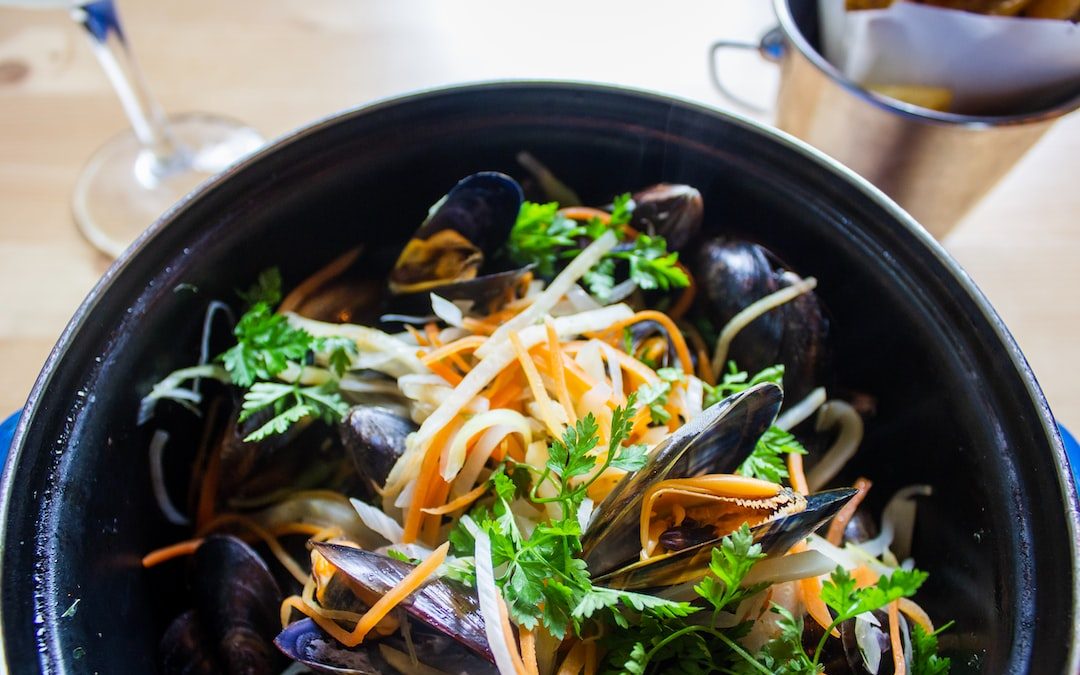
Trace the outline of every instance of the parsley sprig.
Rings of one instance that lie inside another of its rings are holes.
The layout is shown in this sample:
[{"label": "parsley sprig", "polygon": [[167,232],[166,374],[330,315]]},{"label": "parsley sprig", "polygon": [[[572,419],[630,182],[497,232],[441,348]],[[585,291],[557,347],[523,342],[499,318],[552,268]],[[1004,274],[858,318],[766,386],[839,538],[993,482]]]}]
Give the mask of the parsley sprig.
[{"label": "parsley sprig", "polygon": [[[331,423],[338,421],[347,411],[347,406],[339,393],[338,382],[351,365],[357,350],[354,341],[340,337],[314,337],[305,330],[290,325],[285,316],[274,313],[272,306],[281,300],[281,275],[275,268],[262,272],[252,288],[238,294],[250,306],[237,323],[234,332],[236,343],[218,357],[228,374],[233,384],[246,389],[239,421],[243,422],[255,415],[270,410],[271,418],[245,437],[245,441],[259,441],[271,435],[283,433],[300,419],[315,418]],[[302,386],[297,382],[291,383],[281,382],[276,379],[292,364],[302,365],[313,359],[316,353],[325,356],[330,376],[328,381],[316,386]]]},{"label": "parsley sprig", "polygon": [[[555,202],[543,204],[524,202],[511,232],[508,247],[509,257],[518,264],[535,264],[538,275],[549,278],[554,276],[560,263],[576,256],[586,244],[597,239],[610,229],[623,241],[625,237],[623,226],[629,222],[634,207],[629,192],[614,198],[610,221],[606,223],[595,217],[583,223],[558,214],[559,205]],[[620,245],[605,255],[583,278],[591,293],[601,300],[606,300],[614,286],[617,264],[626,264],[628,277],[644,290],[668,290],[687,286],[690,280],[678,263],[678,253],[669,252],[665,238],[642,233],[629,245]]]},{"label": "parsley sprig", "polygon": [[[611,466],[630,472],[641,468],[645,461],[645,447],[636,445],[625,446],[635,412],[633,395],[625,406],[613,411],[608,447],[597,455],[599,427],[591,414],[580,420],[549,446],[549,458],[543,470],[533,469],[537,476],[530,490],[523,491],[519,471],[508,475],[504,467],[490,477],[497,498],[490,511],[471,514],[492,540],[493,566],[503,570],[497,579],[514,621],[529,630],[541,623],[554,636],[562,638],[570,631],[580,634],[585,621],[603,615],[621,627],[630,626],[624,609],[667,619],[685,616],[694,609],[689,605],[643,594],[594,586],[585,562],[580,558],[582,529],[577,516],[590,485]],[[510,504],[520,496],[526,496],[535,504],[557,504],[560,516],[538,524],[527,537],[517,525]],[[473,543],[462,527],[452,532],[451,541],[459,555],[472,553]],[[539,495],[540,485],[552,486],[554,494],[546,497]]]}]

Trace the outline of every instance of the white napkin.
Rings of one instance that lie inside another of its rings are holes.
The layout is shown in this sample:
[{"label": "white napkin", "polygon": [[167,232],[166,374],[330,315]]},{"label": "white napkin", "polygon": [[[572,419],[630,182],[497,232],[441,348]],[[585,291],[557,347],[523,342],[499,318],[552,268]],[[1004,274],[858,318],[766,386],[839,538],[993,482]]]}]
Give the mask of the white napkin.
[{"label": "white napkin", "polygon": [[948,88],[953,95],[950,111],[973,114],[1005,114],[1035,110],[1056,103],[1080,88],[1080,26],[1069,21],[982,15],[901,1],[883,10],[845,11],[845,0],[818,0],[824,56],[844,74],[862,85],[913,85]]}]

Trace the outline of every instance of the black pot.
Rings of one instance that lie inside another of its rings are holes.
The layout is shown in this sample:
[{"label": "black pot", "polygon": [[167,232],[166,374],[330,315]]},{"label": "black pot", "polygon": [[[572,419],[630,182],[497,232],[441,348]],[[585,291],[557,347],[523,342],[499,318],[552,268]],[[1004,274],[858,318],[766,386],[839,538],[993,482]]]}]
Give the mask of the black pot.
[{"label": "black pot", "polygon": [[527,148],[592,202],[660,180],[693,183],[705,195],[707,227],[751,237],[769,246],[802,273],[819,278],[819,293],[833,314],[836,383],[878,396],[878,414],[849,473],[873,477],[877,507],[896,488],[915,482],[931,483],[936,491],[921,507],[913,556],[932,576],[921,598],[932,616],[958,621],[947,640],[957,673],[1069,673],[1080,668],[1080,595],[1078,591],[1077,496],[1066,472],[1061,441],[1033,374],[1001,321],[962,270],[913,220],[865,182],[797,141],[738,118],[659,96],[597,86],[505,83],[424,93],[341,114],[289,136],[207,185],[167,214],[104,276],[65,331],[32,392],[4,473],[1,617],[4,657],[11,672],[154,672],[158,640],[171,611],[166,590],[139,563],[145,552],[184,535],[159,517],[150,494],[147,460],[148,431],[135,425],[137,401],[160,376],[195,359],[202,312],[210,298],[231,298],[266,266],[279,265],[290,285],[356,242],[395,246],[403,242],[433,200],[463,175],[486,168],[521,174],[514,153]]}]

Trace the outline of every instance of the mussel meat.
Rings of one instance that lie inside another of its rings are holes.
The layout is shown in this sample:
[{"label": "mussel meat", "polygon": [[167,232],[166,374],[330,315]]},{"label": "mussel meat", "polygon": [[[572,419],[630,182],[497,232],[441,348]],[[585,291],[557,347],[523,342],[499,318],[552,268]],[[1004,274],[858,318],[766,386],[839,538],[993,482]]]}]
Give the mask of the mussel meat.
[{"label": "mussel meat", "polygon": [[[826,370],[826,342],[828,323],[816,295],[808,292],[762,315],[743,328],[731,344],[728,356],[743,370],[753,373],[776,364],[785,365],[784,388],[789,402],[798,402],[823,381]],[[768,249],[750,242],[719,237],[708,240],[696,249],[692,257],[692,269],[697,278],[706,312],[713,319],[718,330],[738,313],[754,302],[798,281],[799,277],[789,271]]]},{"label": "mussel meat", "polygon": [[639,550],[638,532],[642,501],[649,488],[668,478],[690,478],[708,473],[731,473],[751,453],[757,441],[773,421],[783,399],[781,389],[765,382],[719,402],[676,430],[657,448],[653,450],[646,465],[641,469],[623,478],[598,507],[582,538],[583,557],[594,575],[606,573],[637,557]]}]

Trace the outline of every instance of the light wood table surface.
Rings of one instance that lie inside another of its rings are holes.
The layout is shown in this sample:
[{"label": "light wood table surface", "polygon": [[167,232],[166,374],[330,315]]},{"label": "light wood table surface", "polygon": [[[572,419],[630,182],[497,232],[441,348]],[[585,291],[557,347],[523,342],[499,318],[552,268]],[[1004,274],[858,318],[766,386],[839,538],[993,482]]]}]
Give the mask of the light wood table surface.
[{"label": "light wood table surface", "polygon": [[[770,11],[763,0],[674,0],[644,9],[611,0],[550,0],[540,3],[469,0],[185,0],[179,1],[119,0],[121,15],[151,89],[167,111],[203,110],[240,118],[272,137],[337,110],[424,87],[493,78],[569,78],[611,82],[659,90],[720,107],[728,106],[709,85],[706,54],[710,42],[721,37],[754,39],[771,25]],[[35,10],[0,8],[0,416],[21,407],[42,363],[70,316],[110,262],[82,240],[71,222],[69,199],[79,169],[100,143],[127,127],[117,100],[80,31],[63,10]],[[1076,337],[1080,330],[1080,114],[1062,120],[945,242],[1000,312],[1030,360],[1059,419],[1080,429],[1080,354]],[[731,69],[732,85],[766,99],[776,75],[750,57]]]}]

